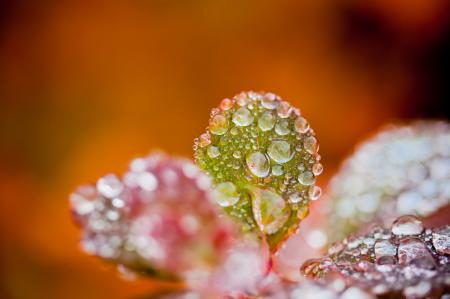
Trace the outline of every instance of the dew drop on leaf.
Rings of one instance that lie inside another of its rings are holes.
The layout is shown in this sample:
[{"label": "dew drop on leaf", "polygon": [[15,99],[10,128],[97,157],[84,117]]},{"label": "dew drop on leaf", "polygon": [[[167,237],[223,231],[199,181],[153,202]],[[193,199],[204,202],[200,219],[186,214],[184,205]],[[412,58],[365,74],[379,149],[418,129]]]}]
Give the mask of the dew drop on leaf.
[{"label": "dew drop on leaf", "polygon": [[210,145],[209,147],[208,145],[207,153],[210,158],[215,158],[219,156],[220,154],[219,150],[216,146]]},{"label": "dew drop on leaf", "polygon": [[295,191],[290,194],[289,193],[288,200],[289,202],[293,204],[299,203],[302,199],[302,198],[299,192]]},{"label": "dew drop on leaf", "polygon": [[123,191],[124,187],[119,179],[114,174],[110,174],[102,177],[97,181],[97,189],[100,194],[108,198],[112,198],[116,197]]},{"label": "dew drop on leaf", "polygon": [[243,127],[250,125],[253,122],[254,118],[250,111],[246,108],[244,107],[242,107],[240,108],[234,112],[232,121],[238,126]]},{"label": "dew drop on leaf", "polygon": [[220,104],[220,108],[225,111],[231,109],[233,106],[233,101],[227,98],[226,98],[222,100]]},{"label": "dew drop on leaf", "polygon": [[270,143],[270,144],[267,151],[268,154],[271,159],[278,163],[285,163],[289,161],[292,158],[291,151],[289,143],[283,140],[275,140]]},{"label": "dew drop on leaf", "polygon": [[416,235],[420,234],[423,230],[423,225],[421,221],[416,217],[411,215],[407,215],[400,217],[397,220],[396,219],[392,225],[392,233],[395,235],[401,236],[410,235]]},{"label": "dew drop on leaf", "polygon": [[311,186],[308,192],[308,194],[311,200],[316,200],[320,198],[322,191],[320,187],[316,186]]},{"label": "dew drop on leaf", "polygon": [[289,104],[289,103],[283,101],[281,102],[280,102],[277,108],[277,113],[279,117],[284,118],[288,118],[290,115],[292,111],[292,107]]},{"label": "dew drop on leaf", "polygon": [[290,131],[289,126],[289,122],[286,120],[280,120],[275,126],[275,131],[278,135],[283,136],[289,134]]},{"label": "dew drop on leaf", "polygon": [[315,183],[315,178],[312,172],[308,171],[307,171],[300,173],[300,175],[298,177],[298,181],[303,185],[311,185]]},{"label": "dew drop on leaf", "polygon": [[435,230],[432,235],[432,239],[434,248],[440,253],[445,254],[450,254],[450,226],[447,226],[440,229]]},{"label": "dew drop on leaf", "polygon": [[268,93],[266,95],[265,94],[261,100],[261,105],[265,108],[271,110],[275,109],[277,106],[277,102],[275,101],[276,97],[274,94]]},{"label": "dew drop on leaf", "polygon": [[215,188],[215,190],[214,195],[216,200],[221,206],[226,207],[231,206],[235,204],[239,201],[240,197],[234,184],[230,182],[222,182],[224,183],[219,183]]},{"label": "dew drop on leaf", "polygon": [[311,136],[307,137],[306,137],[303,143],[304,148],[307,152],[311,154],[315,154],[316,153],[318,149],[318,145],[317,140],[315,137]]},{"label": "dew drop on leaf", "polygon": [[272,174],[275,176],[279,176],[283,174],[283,167],[281,165],[277,164],[273,166],[272,167]]},{"label": "dew drop on leaf", "polygon": [[294,125],[295,128],[298,133],[306,133],[309,129],[309,125],[306,119],[300,116],[295,120]]},{"label": "dew drop on leaf", "polygon": [[321,174],[323,170],[323,167],[321,163],[315,163],[313,166],[312,170],[314,175],[317,176]]},{"label": "dew drop on leaf", "polygon": [[397,250],[396,246],[392,244],[389,240],[380,240],[375,243],[374,247],[374,251],[375,257],[378,263],[382,261],[384,257],[388,256],[389,257],[395,257],[397,254]]},{"label": "dew drop on leaf", "polygon": [[252,202],[252,208],[255,220],[257,224],[261,231],[268,234],[272,234],[277,232],[282,227],[289,217],[289,211],[283,198],[278,194],[273,191],[267,189],[251,188]]},{"label": "dew drop on leaf", "polygon": [[265,177],[269,174],[270,168],[270,164],[267,157],[263,153],[259,152],[253,152],[248,155],[247,154],[246,161],[247,165],[251,173],[256,176],[261,178]]},{"label": "dew drop on leaf", "polygon": [[407,238],[401,240],[398,249],[398,258],[399,264],[405,265],[410,263],[410,262],[419,258],[427,258],[432,256],[429,251],[421,240],[417,238]]},{"label": "dew drop on leaf", "polygon": [[221,114],[217,114],[210,120],[209,125],[209,129],[212,134],[217,135],[221,135],[225,134],[228,130],[228,126],[229,126],[227,118],[223,115]]},{"label": "dew drop on leaf", "polygon": [[258,121],[258,125],[261,130],[265,132],[270,130],[273,128],[275,124],[276,118],[271,111],[265,111],[261,116]]}]

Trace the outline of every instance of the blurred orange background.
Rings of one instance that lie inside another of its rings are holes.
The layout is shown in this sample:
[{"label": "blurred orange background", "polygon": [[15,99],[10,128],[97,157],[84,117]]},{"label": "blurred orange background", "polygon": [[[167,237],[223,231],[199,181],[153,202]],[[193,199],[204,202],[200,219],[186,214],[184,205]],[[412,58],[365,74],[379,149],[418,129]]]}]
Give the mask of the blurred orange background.
[{"label": "blurred orange background", "polygon": [[54,1],[0,0],[0,298],[134,298],[144,296],[161,286],[145,279],[130,283],[120,279],[112,267],[82,253],[78,247],[79,232],[69,218],[68,195],[79,184],[95,181],[98,176],[111,171],[122,173],[131,158],[146,154],[150,149],[161,148],[169,153],[191,157],[193,140],[205,129],[210,109],[225,97],[230,97],[242,90],[272,91],[299,107],[319,136],[325,172],[319,183],[323,186],[341,161],[357,142],[386,122],[416,118],[449,118],[443,106],[449,95],[450,5],[447,0],[387,0],[223,1],[129,0]]}]

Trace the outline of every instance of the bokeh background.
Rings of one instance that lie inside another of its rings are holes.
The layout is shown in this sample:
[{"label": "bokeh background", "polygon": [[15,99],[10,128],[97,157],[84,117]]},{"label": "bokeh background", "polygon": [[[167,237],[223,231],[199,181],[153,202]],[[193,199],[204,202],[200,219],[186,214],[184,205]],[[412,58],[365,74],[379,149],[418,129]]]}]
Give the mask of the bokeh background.
[{"label": "bokeh background", "polygon": [[79,232],[70,220],[67,197],[78,184],[95,181],[98,176],[111,171],[122,172],[131,158],[146,154],[151,148],[161,148],[172,154],[192,156],[192,140],[205,129],[210,109],[225,97],[230,97],[242,90],[262,90],[275,92],[301,109],[319,137],[325,170],[319,183],[323,186],[355,144],[386,122],[419,118],[449,118],[449,111],[444,108],[450,94],[450,2],[446,0],[336,0],[224,1],[138,0],[118,1],[110,0],[66,1],[0,0],[0,298],[136,298],[161,287],[158,283],[142,280],[128,282],[121,280],[112,267],[82,253],[78,247]]}]

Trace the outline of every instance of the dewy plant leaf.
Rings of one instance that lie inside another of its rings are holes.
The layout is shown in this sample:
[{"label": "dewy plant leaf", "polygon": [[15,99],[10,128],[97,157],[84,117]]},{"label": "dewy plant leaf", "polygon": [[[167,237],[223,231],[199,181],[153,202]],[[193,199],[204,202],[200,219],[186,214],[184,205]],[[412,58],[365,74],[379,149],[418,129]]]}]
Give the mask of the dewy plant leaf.
[{"label": "dewy plant leaf", "polygon": [[296,230],[301,220],[307,215],[309,202],[318,198],[321,192],[320,188],[315,186],[316,176],[323,172],[318,153],[318,142],[306,119],[301,116],[300,111],[272,93],[243,92],[230,99],[225,99],[220,103],[220,107],[212,110],[208,128],[205,133],[195,140],[194,150],[196,163],[213,178],[220,205],[232,216],[240,220],[244,231],[262,232],[272,252],[277,250],[284,240]]},{"label": "dewy plant leaf", "polygon": [[95,185],[84,185],[70,196],[73,218],[82,229],[81,246],[86,252],[118,265],[120,270],[163,279],[195,280],[195,273],[206,273],[218,265],[227,254],[237,236],[233,225],[223,216],[211,196],[210,179],[188,160],[155,153],[146,157],[133,159],[128,170],[121,179],[112,174],[101,177]]},{"label": "dewy plant leaf", "polygon": [[353,154],[342,165],[341,169],[331,180],[326,196],[333,204],[329,214],[329,226],[328,233],[331,240],[342,238],[375,221],[380,221],[385,224],[402,215],[409,214],[425,217],[430,216],[450,203],[450,190],[448,182],[450,178],[450,123],[442,121],[418,121],[408,125],[388,127],[360,145]]},{"label": "dewy plant leaf", "polygon": [[431,229],[426,227],[419,218],[409,215],[405,215],[396,219],[389,228],[374,226],[366,233],[351,236],[340,242],[335,243],[328,249],[328,254],[319,259],[313,259],[305,262],[301,268],[301,272],[310,279],[325,280],[331,276],[342,276],[348,284],[360,287],[382,298],[404,298],[408,299],[425,298],[446,298],[450,289],[450,226],[448,225]]}]

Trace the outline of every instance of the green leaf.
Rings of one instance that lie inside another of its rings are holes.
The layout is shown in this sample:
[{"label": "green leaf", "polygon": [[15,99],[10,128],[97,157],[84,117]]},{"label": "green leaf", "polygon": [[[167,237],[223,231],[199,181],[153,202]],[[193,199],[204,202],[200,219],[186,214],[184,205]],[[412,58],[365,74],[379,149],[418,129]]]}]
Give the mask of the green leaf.
[{"label": "green leaf", "polygon": [[299,111],[272,93],[243,92],[232,99],[224,99],[218,108],[213,109],[206,132],[196,139],[194,147],[196,164],[213,178],[216,188],[218,203],[233,217],[241,222],[243,230],[264,235],[272,252],[277,250],[284,240],[288,238],[297,228],[300,222],[308,213],[309,200],[320,197],[320,188],[315,185],[316,176],[323,170],[318,153],[318,142],[306,119],[301,116]]}]

